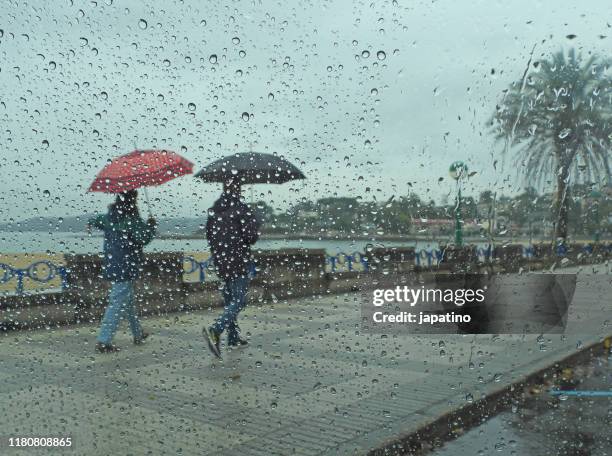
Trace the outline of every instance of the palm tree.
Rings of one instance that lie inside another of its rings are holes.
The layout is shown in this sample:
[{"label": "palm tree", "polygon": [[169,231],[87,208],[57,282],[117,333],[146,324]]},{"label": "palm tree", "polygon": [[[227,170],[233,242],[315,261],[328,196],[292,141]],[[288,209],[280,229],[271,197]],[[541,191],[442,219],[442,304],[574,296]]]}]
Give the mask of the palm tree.
[{"label": "palm tree", "polygon": [[568,217],[570,198],[570,180],[603,183],[602,178],[611,176],[609,164],[612,138],[612,70],[609,62],[592,55],[583,60],[572,48],[566,55],[563,51],[553,54],[550,59],[531,63],[531,57],[522,80],[516,81],[505,91],[493,117],[494,135],[505,142],[504,151],[515,150],[517,169],[523,174],[526,184],[540,186],[549,178],[556,180],[555,197],[555,210],[556,214],[555,235],[558,242],[565,242],[568,232]]}]

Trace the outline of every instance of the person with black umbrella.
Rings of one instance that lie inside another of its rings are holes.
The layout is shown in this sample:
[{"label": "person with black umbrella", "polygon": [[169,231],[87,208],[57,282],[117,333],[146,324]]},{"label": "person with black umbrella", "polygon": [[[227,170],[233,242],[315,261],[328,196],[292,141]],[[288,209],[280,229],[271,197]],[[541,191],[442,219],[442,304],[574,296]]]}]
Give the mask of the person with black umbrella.
[{"label": "person with black umbrella", "polygon": [[241,200],[241,188],[239,182],[232,180],[224,184],[223,193],[209,210],[206,225],[206,236],[211,249],[213,261],[218,275],[224,282],[223,294],[224,304],[224,311],[210,327],[204,327],[203,332],[210,350],[216,357],[221,358],[220,343],[222,333],[227,329],[228,333],[227,342],[227,347],[237,347],[247,345],[246,339],[241,338],[237,321],[238,315],[245,305],[249,281],[250,270],[252,263],[251,247],[259,238],[260,221],[254,211]]},{"label": "person with black umbrella", "polygon": [[206,235],[211,249],[213,262],[219,276],[224,282],[223,296],[224,300],[224,313],[210,326],[202,330],[211,352],[217,357],[221,357],[220,347],[221,335],[227,328],[228,332],[228,347],[244,346],[247,341],[241,338],[236,320],[240,311],[244,308],[250,273],[253,263],[250,247],[258,240],[261,222],[254,211],[240,199],[241,184],[281,184],[292,180],[305,178],[302,172],[281,156],[254,152],[234,154],[220,159],[207,166],[194,176],[208,182],[222,182],[224,186],[222,194],[209,211],[206,226]]}]

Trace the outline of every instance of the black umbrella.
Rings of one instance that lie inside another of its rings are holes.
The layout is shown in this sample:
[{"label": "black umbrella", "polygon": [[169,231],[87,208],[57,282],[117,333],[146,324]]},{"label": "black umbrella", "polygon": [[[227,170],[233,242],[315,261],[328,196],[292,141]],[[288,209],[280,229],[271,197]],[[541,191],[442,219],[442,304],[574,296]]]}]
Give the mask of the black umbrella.
[{"label": "black umbrella", "polygon": [[250,184],[271,183],[280,184],[297,179],[305,179],[304,174],[295,166],[285,159],[275,155],[253,152],[248,152],[244,153],[239,153],[217,160],[205,167],[194,176],[200,178],[207,182],[221,182],[225,183],[232,181],[242,184]]}]

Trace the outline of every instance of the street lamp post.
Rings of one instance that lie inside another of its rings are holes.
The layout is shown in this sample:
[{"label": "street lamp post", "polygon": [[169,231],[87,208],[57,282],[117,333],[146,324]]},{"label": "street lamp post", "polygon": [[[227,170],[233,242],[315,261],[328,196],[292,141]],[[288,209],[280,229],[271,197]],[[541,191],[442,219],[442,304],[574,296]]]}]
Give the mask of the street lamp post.
[{"label": "street lamp post", "polygon": [[455,245],[460,248],[463,244],[462,222],[461,217],[461,181],[467,174],[467,165],[460,161],[454,161],[449,168],[449,174],[457,182],[457,193],[455,211]]}]

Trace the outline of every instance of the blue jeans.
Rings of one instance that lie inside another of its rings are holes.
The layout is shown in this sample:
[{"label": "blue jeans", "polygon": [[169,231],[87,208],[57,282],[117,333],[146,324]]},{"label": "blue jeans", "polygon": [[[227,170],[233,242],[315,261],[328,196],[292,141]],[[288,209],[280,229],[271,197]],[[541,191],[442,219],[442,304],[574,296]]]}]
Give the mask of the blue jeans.
[{"label": "blue jeans", "polygon": [[249,278],[245,277],[237,278],[225,281],[225,285],[223,290],[224,306],[224,312],[215,322],[211,327],[216,333],[221,334],[226,328],[228,331],[228,344],[232,345],[237,343],[239,339],[239,328],[236,321],[239,313],[245,306],[246,302],[245,298],[248,288]]},{"label": "blue jeans", "polygon": [[134,338],[138,339],[142,337],[142,329],[136,313],[134,302],[134,285],[132,281],[126,281],[122,282],[112,282],[111,289],[109,295],[109,303],[107,307],[102,321],[98,338],[98,342],[109,345],[116,331],[123,313],[124,313],[128,321]]}]

